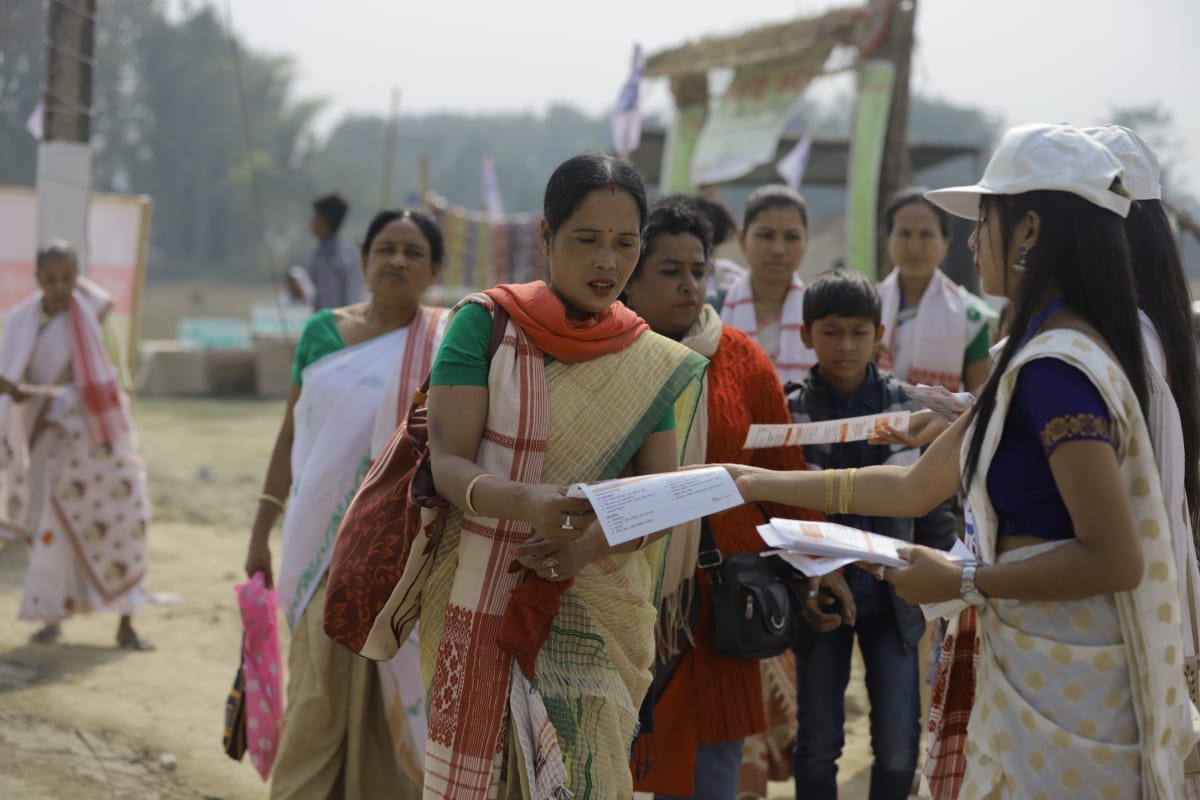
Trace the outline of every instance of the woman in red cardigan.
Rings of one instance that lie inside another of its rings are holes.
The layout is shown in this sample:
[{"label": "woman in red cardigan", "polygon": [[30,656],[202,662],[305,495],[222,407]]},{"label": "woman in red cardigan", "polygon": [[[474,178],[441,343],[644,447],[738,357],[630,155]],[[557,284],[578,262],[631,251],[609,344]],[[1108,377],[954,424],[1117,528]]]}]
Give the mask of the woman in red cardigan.
[{"label": "woman in red cardigan", "polygon": [[[700,403],[684,451],[684,464],[733,462],[780,469],[805,469],[802,448],[747,450],[741,448],[751,423],[790,423],[783,390],[769,357],[746,333],[721,324],[719,314],[704,302],[711,246],[710,226],[703,214],[685,199],[666,199],[651,211],[643,237],[644,251],[626,289],[625,300],[657,333],[676,339],[710,359]],[[696,567],[699,539],[698,526],[693,530],[675,529],[670,562],[696,583],[698,610],[690,633],[674,630],[666,618],[658,659],[652,733],[644,733],[635,748],[635,785],[639,791],[655,792],[660,798],[687,797],[732,800],[736,794],[744,737],[766,730],[760,663],[719,656],[714,649],[707,572]],[[723,555],[763,550],[765,546],[754,528],[764,520],[755,506],[742,506],[709,519],[715,542]],[[844,616],[817,612],[815,601],[810,615],[817,624],[837,626]],[[778,517],[813,518],[811,512],[782,507],[767,510]],[[839,576],[833,576],[828,592],[845,588]],[[853,613],[849,593],[845,591],[847,617]]]}]

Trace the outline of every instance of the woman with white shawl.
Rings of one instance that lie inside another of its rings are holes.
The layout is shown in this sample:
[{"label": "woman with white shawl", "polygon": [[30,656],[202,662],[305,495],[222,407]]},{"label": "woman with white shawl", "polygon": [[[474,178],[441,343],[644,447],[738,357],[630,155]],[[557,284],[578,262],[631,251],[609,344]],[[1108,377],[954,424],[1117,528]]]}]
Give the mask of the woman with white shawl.
[{"label": "woman with white shawl", "polygon": [[[1066,125],[1025,125],[1006,132],[978,185],[929,192],[930,199],[957,215],[978,220],[971,244],[985,291],[1007,296],[1014,304],[1012,333],[974,409],[941,435],[912,468],[869,468],[835,478],[832,502],[850,504],[857,513],[912,515],[954,493],[964,483],[968,490],[968,542],[977,560],[964,565],[921,547],[902,548],[908,566],[882,572],[909,602],[931,603],[961,599],[965,610],[951,623],[935,685],[929,732],[933,742],[925,772],[935,797],[986,798],[1088,796],[1172,798],[1181,794],[1184,758],[1199,738],[1181,667],[1181,614],[1170,529],[1143,412],[1148,396],[1132,277],[1123,221],[1130,209],[1119,160],[1084,133]],[[729,465],[745,498],[819,507],[827,501],[822,476],[762,472]]]},{"label": "woman with white shawl", "polygon": [[0,536],[19,535],[29,547],[29,563],[18,617],[44,623],[32,641],[46,644],[61,636],[61,621],[75,613],[107,610],[121,615],[116,640],[123,649],[145,650],[153,647],[132,628],[131,617],[143,608],[147,558],[146,531],[150,516],[145,474],[121,378],[125,372],[115,336],[106,322],[113,303],[103,288],[79,276],[75,251],[65,242],[56,242],[37,253],[38,292],[11,312],[0,352],[0,489]]},{"label": "woman with white shawl", "polygon": [[267,473],[251,535],[245,567],[248,576],[262,571],[270,586],[273,576],[268,537],[286,503],[282,535],[282,556],[277,582],[280,603],[292,632],[288,661],[288,705],[271,787],[271,798],[340,797],[418,797],[423,767],[425,728],[423,694],[415,645],[405,647],[389,662],[371,663],[328,639],[322,627],[326,577],[340,521],[377,451],[387,441],[430,368],[445,325],[445,310],[423,306],[420,299],[440,271],[444,247],[439,228],[425,213],[407,210],[379,212],[369,225],[362,249],[362,269],[371,294],[367,302],[317,312],[305,327],[298,344],[290,395]]},{"label": "woman with white shawl", "polygon": [[804,199],[798,192],[782,185],[768,185],[755,190],[747,200],[744,215],[741,242],[749,267],[748,273],[731,286],[720,307],[722,323],[746,333],[769,355],[783,384],[802,381],[816,361],[815,354],[803,344],[801,337],[804,286],[797,274],[809,241],[807,209]]},{"label": "woman with white shawl", "polygon": [[954,282],[940,268],[950,244],[950,215],[924,197],[924,188],[908,188],[898,193],[885,209],[884,218],[889,255],[896,266],[879,285],[885,334],[878,358],[880,368],[906,383],[944,386],[950,390],[977,392],[988,376],[991,325],[997,314],[982,300]]}]

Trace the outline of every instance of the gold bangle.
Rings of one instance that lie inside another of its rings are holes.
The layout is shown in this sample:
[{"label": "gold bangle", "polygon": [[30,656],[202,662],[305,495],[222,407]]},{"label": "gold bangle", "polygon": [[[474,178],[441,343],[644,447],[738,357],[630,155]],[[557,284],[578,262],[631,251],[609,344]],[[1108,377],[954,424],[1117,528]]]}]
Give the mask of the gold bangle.
[{"label": "gold bangle", "polygon": [[838,496],[837,506],[839,515],[846,514],[846,504],[849,474],[849,469],[842,469],[839,477]]},{"label": "gold bangle", "polygon": [[857,468],[849,468],[843,478],[842,485],[841,500],[841,514],[851,514],[852,510]]},{"label": "gold bangle", "polygon": [[258,498],[259,503],[266,502],[275,506],[279,509],[280,512],[284,512],[286,509],[285,503],[279,498],[267,493],[263,493]]},{"label": "gold bangle", "polygon": [[825,482],[824,513],[830,515],[836,513],[835,498],[835,483],[837,476],[838,470],[825,470]]},{"label": "gold bangle", "polygon": [[472,501],[473,492],[476,485],[481,479],[495,476],[489,473],[481,472],[472,478],[468,483],[465,492],[465,503],[466,511],[472,516],[479,516],[478,512],[475,508]]}]

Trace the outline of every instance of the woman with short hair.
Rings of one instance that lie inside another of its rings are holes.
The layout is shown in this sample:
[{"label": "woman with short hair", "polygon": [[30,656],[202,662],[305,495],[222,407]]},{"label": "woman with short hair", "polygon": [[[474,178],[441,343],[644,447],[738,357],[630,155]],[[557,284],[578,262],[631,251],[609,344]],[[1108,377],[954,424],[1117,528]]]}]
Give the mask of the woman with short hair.
[{"label": "woman with short hair", "polygon": [[[650,212],[642,255],[627,287],[624,301],[659,334],[679,341],[709,360],[699,412],[686,437],[683,464],[736,461],[774,469],[805,469],[803,450],[798,447],[747,450],[742,447],[751,424],[789,424],[790,418],[783,391],[770,360],[748,335],[721,322],[716,310],[704,302],[711,251],[708,221],[689,199],[677,198],[657,204]],[[663,617],[655,684],[662,689],[653,699],[653,733],[646,733],[635,748],[635,781],[639,790],[656,792],[660,798],[686,797],[722,800],[736,796],[745,737],[767,730],[760,663],[717,654],[712,620],[710,571],[698,566],[701,522],[675,527],[669,550],[668,569],[677,569],[696,589],[692,621]],[[722,557],[766,549],[755,528],[765,520],[756,507],[746,506],[704,520]],[[770,513],[796,518],[814,518],[818,515],[791,508],[773,508]],[[838,575],[827,581],[838,589],[845,587]],[[847,592],[846,618],[853,616]],[[839,625],[841,616],[829,615]]]}]

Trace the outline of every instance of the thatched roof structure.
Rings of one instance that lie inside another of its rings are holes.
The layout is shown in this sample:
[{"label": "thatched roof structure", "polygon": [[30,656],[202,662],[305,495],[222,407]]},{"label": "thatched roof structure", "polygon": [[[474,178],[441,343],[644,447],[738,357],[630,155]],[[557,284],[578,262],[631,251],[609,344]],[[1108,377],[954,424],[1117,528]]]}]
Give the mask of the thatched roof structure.
[{"label": "thatched roof structure", "polygon": [[825,49],[837,44],[851,44],[857,23],[864,13],[862,6],[831,10],[818,17],[763,26],[736,35],[705,37],[698,41],[650,55],[646,61],[645,76],[650,77],[679,77],[721,68],[733,68],[792,59],[801,59],[815,48]]}]

